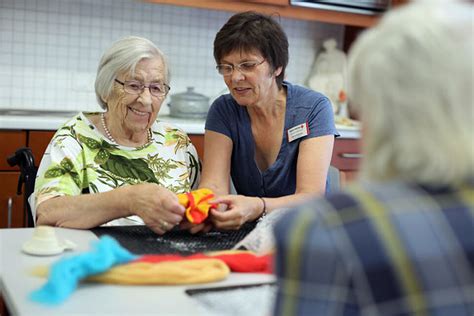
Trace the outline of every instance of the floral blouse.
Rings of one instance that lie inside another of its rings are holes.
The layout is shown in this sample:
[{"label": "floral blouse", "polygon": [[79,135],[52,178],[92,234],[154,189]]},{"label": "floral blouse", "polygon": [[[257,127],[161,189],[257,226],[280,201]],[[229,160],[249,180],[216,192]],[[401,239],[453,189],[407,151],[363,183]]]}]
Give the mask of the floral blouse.
[{"label": "floral blouse", "polygon": [[[196,149],[191,143],[189,138],[184,131],[168,123],[157,121],[152,125],[152,142],[138,148],[121,146],[112,142],[99,132],[86,116],[93,113],[80,113],[66,123],[56,132],[47,148],[40,164],[35,184],[34,202],[35,210],[37,205],[50,198],[65,195],[74,196],[86,193],[92,194],[107,191],[127,185],[143,183],[156,183],[176,193],[187,192],[198,187],[200,172],[200,164]],[[106,225],[129,225],[144,224],[138,216],[131,216],[126,218],[111,221]]]}]

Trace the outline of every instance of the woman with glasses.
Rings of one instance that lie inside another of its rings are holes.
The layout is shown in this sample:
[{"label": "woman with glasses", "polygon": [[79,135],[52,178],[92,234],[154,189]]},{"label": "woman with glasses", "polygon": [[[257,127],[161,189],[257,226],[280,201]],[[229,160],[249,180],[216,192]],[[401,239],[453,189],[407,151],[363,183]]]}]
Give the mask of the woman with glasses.
[{"label": "woman with glasses", "polygon": [[39,167],[35,188],[35,200],[37,225],[53,225],[65,227],[86,229],[102,225],[146,225],[159,234],[164,234],[181,221],[185,210],[179,203],[175,193],[187,192],[194,188],[199,174],[199,162],[196,150],[185,133],[175,126],[157,120],[157,114],[170,88],[168,68],[164,55],[151,41],[138,37],[126,37],[117,41],[105,52],[99,64],[95,84],[96,95],[99,105],[106,111],[99,113],[80,113],[62,126],[53,137]]},{"label": "woman with glasses", "polygon": [[[245,222],[254,220],[267,213],[315,194],[324,194],[327,188],[326,180],[332,153],[334,139],[338,134],[335,128],[332,107],[328,98],[319,93],[285,81],[285,69],[288,63],[288,40],[281,26],[270,17],[254,12],[245,12],[233,15],[216,35],[214,43],[214,56],[218,73],[222,76],[230,93],[219,97],[212,105],[208,113],[206,124],[202,179],[199,187],[209,187],[221,196],[216,201],[221,203],[221,209],[211,211],[210,221],[217,229],[237,229]],[[192,226],[191,231],[208,230],[210,225]],[[238,195],[228,195],[231,178]]]}]

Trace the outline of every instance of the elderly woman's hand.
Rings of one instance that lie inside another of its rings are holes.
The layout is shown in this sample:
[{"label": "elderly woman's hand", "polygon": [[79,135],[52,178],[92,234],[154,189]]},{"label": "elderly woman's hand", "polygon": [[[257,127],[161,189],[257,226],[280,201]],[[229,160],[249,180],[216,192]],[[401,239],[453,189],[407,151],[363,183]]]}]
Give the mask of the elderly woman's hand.
[{"label": "elderly woman's hand", "polygon": [[135,215],[139,216],[150,229],[161,235],[170,230],[181,222],[184,216],[185,208],[179,204],[177,196],[172,192],[167,189],[156,184],[147,183],[145,184],[134,185],[129,187],[130,193],[130,212]]},{"label": "elderly woman's hand", "polygon": [[249,197],[241,195],[226,195],[217,198],[209,202],[223,204],[227,206],[227,210],[223,212],[215,209],[211,209],[210,217],[213,224],[217,229],[228,230],[239,229],[245,222],[252,221],[258,218],[263,211],[263,205],[261,199],[257,197]]}]

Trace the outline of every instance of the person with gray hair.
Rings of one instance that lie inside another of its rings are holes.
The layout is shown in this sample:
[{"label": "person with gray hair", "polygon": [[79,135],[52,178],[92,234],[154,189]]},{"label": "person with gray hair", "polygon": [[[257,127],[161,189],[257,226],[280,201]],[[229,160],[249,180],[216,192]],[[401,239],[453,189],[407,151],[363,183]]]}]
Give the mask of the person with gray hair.
[{"label": "person with gray hair", "polygon": [[197,187],[200,166],[197,152],[185,132],[175,126],[157,120],[157,114],[170,88],[168,66],[164,55],[150,40],[141,37],[129,36],[119,40],[106,50],[98,66],[95,88],[98,103],[106,111],[98,113],[81,112],[62,126],[53,137],[41,161],[35,185],[33,209],[36,209],[36,224],[86,229],[102,225],[146,225],[158,234],[164,234],[182,221],[185,210],[179,203],[176,193],[183,193]]},{"label": "person with gray hair", "polygon": [[427,1],[410,3],[386,14],[376,26],[361,35],[349,52],[349,98],[358,110],[363,123],[363,160],[359,180],[341,192],[307,202],[281,218],[274,228],[276,243],[276,270],[278,289],[274,315],[474,315],[474,178],[473,65],[472,25],[474,10],[472,4],[455,1]]}]

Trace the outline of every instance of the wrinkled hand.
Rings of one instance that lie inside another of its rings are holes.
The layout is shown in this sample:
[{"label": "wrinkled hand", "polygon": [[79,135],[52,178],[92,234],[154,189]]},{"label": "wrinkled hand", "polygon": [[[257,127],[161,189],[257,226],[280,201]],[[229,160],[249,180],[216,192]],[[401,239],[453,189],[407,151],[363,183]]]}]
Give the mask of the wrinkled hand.
[{"label": "wrinkled hand", "polygon": [[211,210],[210,214],[210,218],[213,224],[217,229],[226,230],[237,230],[246,222],[255,220],[259,217],[263,210],[263,205],[261,200],[256,197],[249,197],[241,195],[224,195],[209,202],[227,205],[227,210],[224,212],[220,212],[214,209]]},{"label": "wrinkled hand", "polygon": [[208,221],[205,221],[199,224],[195,224],[191,223],[188,221],[184,221],[180,223],[179,228],[183,230],[188,230],[191,234],[195,234],[200,232],[205,233],[209,232],[212,228],[212,224]]},{"label": "wrinkled hand", "polygon": [[170,230],[181,222],[183,218],[185,210],[183,206],[179,204],[177,196],[172,192],[167,189],[156,184],[147,183],[130,186],[131,193],[130,206],[131,213],[140,217],[148,227],[158,234],[162,235],[166,232]]}]

